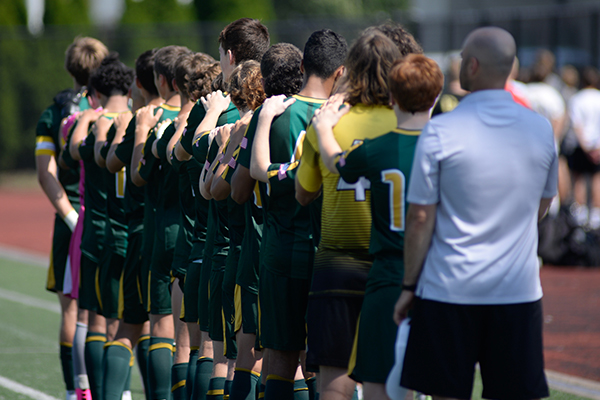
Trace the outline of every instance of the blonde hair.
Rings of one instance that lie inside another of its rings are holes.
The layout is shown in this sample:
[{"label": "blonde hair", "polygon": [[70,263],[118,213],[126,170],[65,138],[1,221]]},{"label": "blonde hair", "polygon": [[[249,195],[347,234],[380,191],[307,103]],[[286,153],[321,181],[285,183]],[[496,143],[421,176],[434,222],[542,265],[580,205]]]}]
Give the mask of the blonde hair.
[{"label": "blonde hair", "polygon": [[77,37],[67,49],[65,55],[65,69],[74,77],[78,84],[83,86],[87,85],[91,72],[98,67],[109,52],[106,46],[100,41],[94,38],[88,37]]}]

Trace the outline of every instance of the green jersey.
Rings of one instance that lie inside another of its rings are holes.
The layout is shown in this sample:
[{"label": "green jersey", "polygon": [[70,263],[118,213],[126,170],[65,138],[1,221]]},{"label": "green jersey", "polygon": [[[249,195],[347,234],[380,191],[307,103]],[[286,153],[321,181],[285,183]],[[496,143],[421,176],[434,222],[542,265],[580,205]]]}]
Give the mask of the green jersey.
[{"label": "green jersey", "polygon": [[353,146],[342,155],[337,164],[338,170],[343,179],[349,183],[356,183],[362,176],[370,181],[372,222],[370,253],[376,255],[382,252],[402,252],[404,244],[405,215],[408,204],[406,200],[406,191],[408,187],[416,143],[419,137],[420,131],[412,131],[396,129],[391,132],[375,139],[366,139],[362,142]]},{"label": "green jersey", "polygon": [[136,120],[135,114],[127,127],[125,135],[122,140],[118,145],[115,151],[115,155],[121,162],[125,164],[125,189],[124,210],[130,234],[131,233],[143,230],[144,204],[144,188],[134,185],[131,180],[131,175],[129,172],[134,147]]},{"label": "green jersey", "polygon": [[[105,234],[107,247],[109,247],[118,254],[124,257],[126,255],[128,228],[124,210],[125,187],[126,183],[126,167],[124,167],[116,173],[111,173],[105,168],[102,169],[105,183],[107,197],[106,210],[106,229]],[[100,153],[106,159],[112,142],[116,133],[116,129],[113,123],[107,134],[107,139]],[[113,120],[119,113],[106,113],[103,117]]]},{"label": "green jersey", "polygon": [[[306,128],[314,113],[325,101],[295,95],[296,101],[272,122],[269,139],[271,164],[268,169],[269,183],[260,185],[262,204],[265,211],[265,229],[261,252],[261,265],[273,273],[298,279],[310,279],[311,275],[315,249],[312,221],[316,217],[310,213],[318,210],[313,206],[303,207],[296,201],[294,181],[296,170],[301,153]],[[247,134],[247,147],[239,155],[239,163],[249,168],[253,141],[260,112],[260,107],[251,120]]]},{"label": "green jersey", "polygon": [[[187,121],[187,126],[181,138],[181,144],[184,150],[189,154],[193,154],[193,140],[196,130],[206,115],[206,111],[200,101],[198,100],[190,112]],[[217,122],[217,126],[221,126],[230,123],[236,122],[239,118],[239,112],[232,102],[229,107],[220,115]],[[202,159],[202,164],[205,162]]]}]

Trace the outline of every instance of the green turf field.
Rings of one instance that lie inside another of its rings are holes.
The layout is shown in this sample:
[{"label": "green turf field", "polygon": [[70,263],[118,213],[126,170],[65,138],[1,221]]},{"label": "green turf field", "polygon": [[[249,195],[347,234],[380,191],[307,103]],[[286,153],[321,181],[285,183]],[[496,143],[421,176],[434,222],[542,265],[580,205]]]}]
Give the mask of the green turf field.
[{"label": "green turf field", "polygon": [[[56,295],[45,290],[46,268],[0,258],[0,335],[0,400],[48,400],[65,399],[64,385],[59,365],[58,348],[59,309]],[[136,366],[133,371],[131,389],[134,400],[144,400],[139,372]],[[27,388],[36,390],[48,396],[44,399],[35,394],[25,395],[17,393],[8,387],[15,388],[14,381]],[[552,390],[550,398],[558,400],[579,400],[585,398]],[[478,374],[473,394],[473,399],[481,399],[481,382]]]}]

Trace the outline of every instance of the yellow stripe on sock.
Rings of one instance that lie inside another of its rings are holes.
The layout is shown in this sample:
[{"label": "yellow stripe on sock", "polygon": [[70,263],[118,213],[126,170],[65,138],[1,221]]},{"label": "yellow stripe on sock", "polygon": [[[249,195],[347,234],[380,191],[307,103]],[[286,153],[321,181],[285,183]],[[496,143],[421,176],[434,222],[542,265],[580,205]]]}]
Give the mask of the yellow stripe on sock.
[{"label": "yellow stripe on sock", "polygon": [[273,374],[269,374],[266,380],[278,380],[293,383],[295,382],[294,379],[289,379]]},{"label": "yellow stripe on sock", "polygon": [[86,338],[86,343],[97,341],[104,342],[106,342],[106,337],[102,336],[90,336]]},{"label": "yellow stripe on sock", "polygon": [[294,388],[294,392],[304,391],[308,391],[308,388],[296,388],[295,390]]},{"label": "yellow stripe on sock", "polygon": [[211,357],[203,356],[201,357],[199,357],[198,360],[207,359],[211,359]]},{"label": "yellow stripe on sock", "polygon": [[249,373],[254,375],[260,377],[261,374],[259,372],[253,371],[249,369],[239,368],[235,368],[235,371],[240,371]]},{"label": "yellow stripe on sock", "polygon": [[173,352],[174,346],[168,343],[157,343],[150,346],[149,347],[149,351],[152,351],[157,350],[163,348],[168,349]]},{"label": "yellow stripe on sock", "polygon": [[264,392],[259,392],[258,399],[263,399],[265,396]]},{"label": "yellow stripe on sock", "polygon": [[73,347],[73,344],[72,343],[64,342],[60,342],[60,346],[71,348]]},{"label": "yellow stripe on sock", "polygon": [[210,395],[215,396],[224,395],[224,389],[218,389],[214,390],[208,390],[206,394],[207,396]]},{"label": "yellow stripe on sock", "polygon": [[133,352],[131,348],[125,344],[121,342],[117,341],[112,341],[114,342],[110,342],[105,345],[106,347],[111,346],[120,346],[127,349],[133,357]]},{"label": "yellow stripe on sock", "polygon": [[198,350],[199,352],[199,347],[197,346],[191,346],[190,349],[191,351],[195,351]]},{"label": "yellow stripe on sock", "polygon": [[150,339],[150,335],[143,335],[145,336],[141,336],[138,340],[137,342],[138,346],[142,341],[148,340]]},{"label": "yellow stripe on sock", "polygon": [[182,387],[186,385],[186,380],[182,380],[172,386],[171,391],[172,392],[173,392]]}]

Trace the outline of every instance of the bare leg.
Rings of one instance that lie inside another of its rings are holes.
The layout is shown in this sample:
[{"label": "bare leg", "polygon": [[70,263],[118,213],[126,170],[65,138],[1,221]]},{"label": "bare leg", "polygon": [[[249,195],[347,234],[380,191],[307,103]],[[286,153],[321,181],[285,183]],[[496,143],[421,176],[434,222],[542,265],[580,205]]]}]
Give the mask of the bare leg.
[{"label": "bare leg", "polygon": [[389,400],[385,388],[385,384],[368,382],[363,382],[363,392],[365,400]]},{"label": "bare leg", "polygon": [[348,377],[346,369],[342,368],[326,366],[320,366],[319,379],[320,377],[320,400],[351,400],[354,394],[356,385],[352,379]]}]

